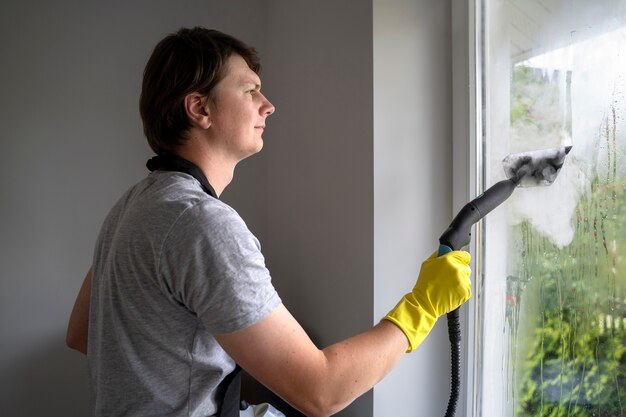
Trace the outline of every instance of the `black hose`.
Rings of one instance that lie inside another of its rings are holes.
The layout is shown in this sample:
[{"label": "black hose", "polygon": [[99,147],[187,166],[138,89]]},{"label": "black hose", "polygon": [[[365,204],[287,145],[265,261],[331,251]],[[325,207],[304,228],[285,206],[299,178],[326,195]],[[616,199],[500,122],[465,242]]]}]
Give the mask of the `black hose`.
[{"label": "black hose", "polygon": [[460,376],[461,366],[460,362],[461,350],[461,332],[459,314],[459,308],[456,309],[447,314],[448,326],[448,332],[451,350],[451,385],[450,396],[446,412],[444,417],[453,417],[455,413],[460,391]]}]

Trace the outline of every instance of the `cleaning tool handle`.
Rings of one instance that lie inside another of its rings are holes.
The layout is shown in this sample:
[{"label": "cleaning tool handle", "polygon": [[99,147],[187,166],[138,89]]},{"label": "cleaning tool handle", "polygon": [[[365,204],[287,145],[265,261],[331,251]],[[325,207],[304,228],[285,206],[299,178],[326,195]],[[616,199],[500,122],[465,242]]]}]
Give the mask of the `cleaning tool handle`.
[{"label": "cleaning tool handle", "polygon": [[453,249],[459,249],[469,244],[471,240],[471,227],[510,196],[518,185],[517,179],[511,178],[499,182],[495,184],[473,200],[466,204],[458,213],[448,228],[440,237],[439,243]]},{"label": "cleaning tool handle", "polygon": [[440,244],[438,250],[438,256],[441,256],[454,250],[450,247],[446,245]]},{"label": "cleaning tool handle", "polygon": [[[471,230],[472,226],[509,197],[518,185],[518,178],[503,180],[495,184],[473,200],[466,204],[456,216],[448,228],[441,236],[439,240],[440,245],[438,251],[439,257],[453,250],[459,249],[469,244],[471,240]],[[461,333],[459,314],[459,308],[447,314],[448,332],[451,349],[451,391],[445,417],[454,417],[460,392],[460,367]]]}]

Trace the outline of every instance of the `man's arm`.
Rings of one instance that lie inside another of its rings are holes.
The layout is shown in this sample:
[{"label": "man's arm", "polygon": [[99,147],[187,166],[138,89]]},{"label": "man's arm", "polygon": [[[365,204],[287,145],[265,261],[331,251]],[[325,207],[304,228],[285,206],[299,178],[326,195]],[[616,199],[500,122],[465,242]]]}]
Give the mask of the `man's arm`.
[{"label": "man's arm", "polygon": [[91,268],[87,274],[79,291],[69,320],[66,338],[66,342],[67,346],[87,355],[88,331],[89,314],[92,272]]},{"label": "man's arm", "polygon": [[309,416],[323,417],[336,413],[375,385],[393,368],[405,352],[414,350],[427,336],[439,317],[455,309],[470,298],[471,292],[470,273],[470,256],[468,252],[454,251],[439,257],[435,253],[423,263],[416,285],[410,293],[406,294],[384,319],[371,329],[321,350],[317,348],[285,307],[281,305],[265,319],[244,329],[215,337],[228,354],[256,379],[293,406]]},{"label": "man's arm", "polygon": [[299,324],[284,306],[280,305],[275,311],[263,320],[245,329],[216,337],[219,343],[234,360],[256,379],[309,417],[326,416],[336,413],[371,388],[387,374],[405,353],[409,345],[405,335],[394,323],[384,320],[369,330],[321,350],[316,347]]}]

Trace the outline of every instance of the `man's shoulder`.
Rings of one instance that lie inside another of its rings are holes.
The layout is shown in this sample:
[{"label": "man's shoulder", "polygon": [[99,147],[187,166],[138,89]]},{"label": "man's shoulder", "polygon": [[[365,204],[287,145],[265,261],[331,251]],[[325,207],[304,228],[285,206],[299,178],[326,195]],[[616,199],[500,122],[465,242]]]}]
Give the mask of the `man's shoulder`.
[{"label": "man's shoulder", "polygon": [[215,198],[207,194],[197,180],[188,174],[179,172],[154,172],[132,187],[130,192],[136,194],[139,200],[145,201],[145,203],[166,210],[185,211],[191,208],[200,208],[199,212],[228,212],[232,214],[234,210],[226,204]]},{"label": "man's shoulder", "polygon": [[150,194],[146,201],[152,207],[168,217],[174,216],[178,227],[204,228],[208,227],[212,229],[238,231],[247,230],[245,223],[236,210],[226,203],[207,194],[196,179],[185,173],[173,172],[154,172],[143,181],[136,185],[139,193],[145,192]]},{"label": "man's shoulder", "polygon": [[151,224],[153,228],[170,228],[173,223],[187,223],[191,222],[196,224],[227,223],[242,221],[236,211],[225,203],[207,194],[196,179],[187,174],[176,172],[153,172],[130,187],[118,200],[109,213],[108,220],[115,222],[124,221],[136,224]]},{"label": "man's shoulder", "polygon": [[218,230],[227,231],[232,233],[239,232],[248,232],[245,223],[236,210],[227,204],[215,198],[207,196],[207,198],[196,200],[186,208],[186,210],[181,214],[181,218],[186,218],[186,222],[199,226],[209,227],[212,230]]}]

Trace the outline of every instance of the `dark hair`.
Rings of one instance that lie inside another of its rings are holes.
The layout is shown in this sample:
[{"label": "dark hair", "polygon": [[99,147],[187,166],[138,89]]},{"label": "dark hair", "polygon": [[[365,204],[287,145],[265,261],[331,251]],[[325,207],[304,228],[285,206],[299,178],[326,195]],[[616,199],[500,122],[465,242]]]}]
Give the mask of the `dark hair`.
[{"label": "dark hair", "polygon": [[213,88],[226,76],[226,62],[231,55],[238,54],[245,60],[250,68],[257,73],[260,71],[260,61],[255,49],[233,37],[216,30],[195,27],[181,29],[177,32],[167,36],[157,44],[145,67],[140,100],[140,111],[145,135],[151,148],[158,154],[175,151],[186,138],[186,134],[191,126],[184,108],[184,98],[188,93],[197,92],[209,98]]}]

